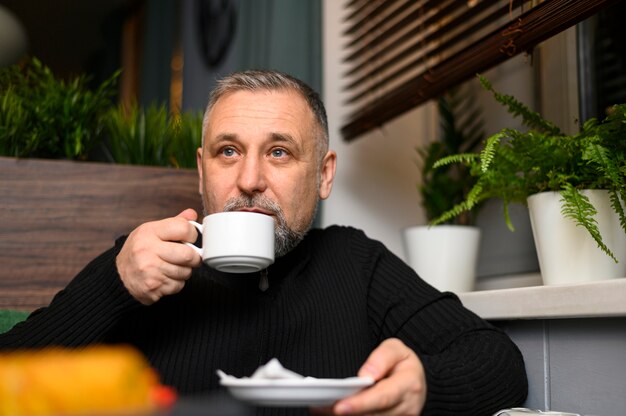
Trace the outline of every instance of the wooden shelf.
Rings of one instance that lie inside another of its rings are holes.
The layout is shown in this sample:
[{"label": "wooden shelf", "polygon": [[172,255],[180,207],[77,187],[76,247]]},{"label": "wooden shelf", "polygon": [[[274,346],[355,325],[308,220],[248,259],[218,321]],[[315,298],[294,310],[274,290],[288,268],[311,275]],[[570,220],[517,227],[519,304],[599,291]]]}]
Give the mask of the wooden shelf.
[{"label": "wooden shelf", "polygon": [[595,317],[613,317],[626,316],[626,278],[616,279],[587,283],[553,286],[535,286],[506,289],[478,291],[458,294],[461,300],[465,306],[485,319],[494,320],[539,319]]}]

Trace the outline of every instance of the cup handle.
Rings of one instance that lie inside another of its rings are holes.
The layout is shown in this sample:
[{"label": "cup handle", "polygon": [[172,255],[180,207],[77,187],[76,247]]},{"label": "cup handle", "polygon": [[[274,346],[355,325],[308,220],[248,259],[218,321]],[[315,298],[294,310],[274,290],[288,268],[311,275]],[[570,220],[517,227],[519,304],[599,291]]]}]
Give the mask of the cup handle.
[{"label": "cup handle", "polygon": [[[189,242],[184,242],[184,244],[190,247],[196,251],[201,257],[202,255],[202,249]],[[202,225],[195,221],[189,220],[188,220],[190,224],[191,224],[197,229],[200,234],[202,234]]]}]

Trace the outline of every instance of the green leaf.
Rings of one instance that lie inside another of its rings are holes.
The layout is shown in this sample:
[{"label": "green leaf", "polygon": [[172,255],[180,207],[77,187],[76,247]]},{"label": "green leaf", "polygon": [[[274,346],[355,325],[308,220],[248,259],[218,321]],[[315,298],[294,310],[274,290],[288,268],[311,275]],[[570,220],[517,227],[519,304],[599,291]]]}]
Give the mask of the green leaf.
[{"label": "green leaf", "polygon": [[196,164],[196,150],[200,145],[200,141],[203,117],[201,113],[187,113],[171,115],[165,105],[152,105],[145,109],[134,104],[128,109],[121,106],[110,111],[106,120],[107,145],[108,152],[113,160],[118,163],[164,166],[170,166],[178,168],[193,168]]},{"label": "green leaf", "polygon": [[597,211],[590,201],[588,197],[582,194],[570,184],[566,184],[564,189],[561,192],[562,200],[561,198],[562,206],[561,213],[567,218],[572,219],[577,225],[585,228],[596,242],[599,248],[613,259],[617,263],[618,261],[612,252],[604,243],[600,234],[595,216]]},{"label": "green leaf", "polygon": [[0,152],[5,155],[29,157],[86,159],[92,149],[102,141],[101,126],[103,114],[113,105],[112,100],[118,75],[108,78],[95,93],[88,87],[89,76],[79,75],[67,81],[56,78],[50,69],[44,65],[35,57],[23,64],[0,68],[0,102],[3,108],[3,113],[0,117]]}]

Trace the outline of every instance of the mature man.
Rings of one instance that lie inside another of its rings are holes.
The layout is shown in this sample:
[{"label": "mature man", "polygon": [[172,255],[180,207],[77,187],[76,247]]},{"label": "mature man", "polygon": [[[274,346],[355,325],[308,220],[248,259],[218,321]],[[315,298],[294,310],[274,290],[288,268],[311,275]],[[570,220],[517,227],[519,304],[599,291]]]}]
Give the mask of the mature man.
[{"label": "mature man", "polygon": [[[275,71],[249,71],[228,76],[213,91],[205,114],[202,145],[197,154],[200,187],[205,213],[236,210],[260,212],[276,219],[276,262],[261,273],[234,276],[204,267],[198,253],[180,242],[195,242],[198,232],[188,223],[198,215],[189,209],[174,217],[141,225],[88,265],[47,307],[33,313],[28,320],[0,337],[1,348],[124,342],[137,346],[159,372],[164,383],[174,386],[183,394],[201,393],[219,389],[216,368],[237,376],[248,376],[261,364],[276,356],[286,368],[309,376],[332,378],[358,375],[373,377],[375,385],[326,409],[316,409],[331,414],[490,414],[502,408],[521,404],[526,396],[526,379],[522,355],[506,335],[464,308],[453,294],[435,291],[381,244],[354,228],[333,226],[323,230],[310,230],[318,202],[330,195],[336,168],[336,154],[328,148],[328,129],[324,107],[317,94],[299,80]],[[279,414],[305,414],[307,409],[289,409]],[[272,414],[276,409],[259,409],[260,414]]]}]

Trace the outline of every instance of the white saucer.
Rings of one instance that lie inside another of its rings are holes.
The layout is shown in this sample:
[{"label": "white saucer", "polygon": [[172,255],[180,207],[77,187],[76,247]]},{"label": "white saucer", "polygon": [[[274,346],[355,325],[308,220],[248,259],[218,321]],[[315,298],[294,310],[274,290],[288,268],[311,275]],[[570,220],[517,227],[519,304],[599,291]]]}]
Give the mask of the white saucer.
[{"label": "white saucer", "polygon": [[232,273],[250,273],[259,271],[267,267],[273,263],[273,258],[266,257],[241,255],[239,256],[220,256],[204,258],[204,262],[209,266],[223,272]]},{"label": "white saucer", "polygon": [[233,396],[254,405],[276,407],[291,407],[328,406],[338,400],[351,395],[373,384],[373,379],[354,377],[343,379],[321,379],[308,377],[300,379],[265,379],[235,378],[229,377],[220,381],[221,385],[227,387]]}]

